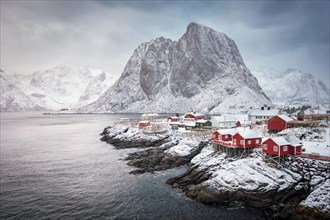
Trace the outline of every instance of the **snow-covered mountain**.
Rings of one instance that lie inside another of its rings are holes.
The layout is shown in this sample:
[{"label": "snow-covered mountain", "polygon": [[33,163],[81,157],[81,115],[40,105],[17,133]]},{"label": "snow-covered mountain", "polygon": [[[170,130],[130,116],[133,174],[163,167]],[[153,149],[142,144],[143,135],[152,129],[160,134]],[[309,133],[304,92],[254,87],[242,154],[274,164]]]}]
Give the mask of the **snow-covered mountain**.
[{"label": "snow-covered mountain", "polygon": [[186,32],[177,42],[161,37],[146,43],[143,43],[135,49],[122,74],[115,84],[95,102],[81,109],[82,112],[184,112],[193,109],[200,109],[213,112],[219,112],[234,109],[257,107],[266,104],[272,104],[263,92],[256,79],[247,68],[234,41],[225,35],[210,28],[196,23],[190,23]]},{"label": "snow-covered mountain", "polygon": [[299,70],[293,69],[288,69],[284,71],[278,71],[274,69],[268,68],[259,67],[257,68],[251,68],[251,72],[256,76],[262,88],[270,99],[274,102],[282,102],[290,104],[320,104],[329,103],[330,97],[329,90],[323,82],[319,80],[315,79],[313,75],[309,73],[305,73]]},{"label": "snow-covered mountain", "polygon": [[31,98],[27,95],[15,84],[9,81],[3,76],[4,72],[4,71],[0,69],[0,80],[1,86],[0,84],[1,98],[0,103],[1,111],[26,111],[39,110],[42,108],[41,107],[35,104]]},{"label": "snow-covered mountain", "polygon": [[112,75],[102,70],[87,68],[74,69],[68,66],[61,65],[56,67],[44,70],[40,70],[28,75],[18,75],[8,74],[6,77],[17,85],[23,91],[32,98],[35,103],[47,109],[58,110],[62,108],[78,108],[93,102],[98,98],[114,83],[115,79]]}]

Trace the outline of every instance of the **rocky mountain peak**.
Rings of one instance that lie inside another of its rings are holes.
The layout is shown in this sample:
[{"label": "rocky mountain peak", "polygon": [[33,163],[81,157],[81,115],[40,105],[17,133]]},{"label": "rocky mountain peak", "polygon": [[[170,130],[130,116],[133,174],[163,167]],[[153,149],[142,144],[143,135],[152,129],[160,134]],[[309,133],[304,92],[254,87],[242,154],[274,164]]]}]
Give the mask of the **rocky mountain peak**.
[{"label": "rocky mountain peak", "polygon": [[[206,109],[208,111],[218,111],[223,108],[250,107],[271,103],[262,91],[256,79],[246,67],[235,42],[224,34],[203,25],[191,23],[184,34],[177,42],[161,37],[138,46],[131,57],[118,81],[101,98],[91,105],[81,110],[84,111],[144,112],[152,111],[165,112],[181,112],[196,108]],[[229,101],[229,97],[238,101]],[[250,95],[254,97],[250,101]]]}]

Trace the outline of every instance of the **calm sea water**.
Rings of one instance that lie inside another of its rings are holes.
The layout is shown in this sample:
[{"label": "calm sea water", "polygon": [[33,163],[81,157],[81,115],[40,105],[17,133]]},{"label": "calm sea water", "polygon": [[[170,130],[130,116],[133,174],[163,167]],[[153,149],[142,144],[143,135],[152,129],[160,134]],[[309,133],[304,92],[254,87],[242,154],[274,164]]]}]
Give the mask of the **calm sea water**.
[{"label": "calm sea water", "polygon": [[204,205],[189,199],[177,189],[173,189],[163,183],[169,178],[185,171],[186,167],[179,168],[153,174],[133,175],[128,172],[132,170],[122,159],[134,149],[122,150],[116,150],[109,144],[99,141],[99,134],[104,127],[123,117],[136,117],[136,115],[105,114],[99,115],[42,115],[39,111],[29,113],[1,113],[1,140],[0,219],[7,219],[265,219],[264,211],[258,209],[239,207],[233,208]]}]

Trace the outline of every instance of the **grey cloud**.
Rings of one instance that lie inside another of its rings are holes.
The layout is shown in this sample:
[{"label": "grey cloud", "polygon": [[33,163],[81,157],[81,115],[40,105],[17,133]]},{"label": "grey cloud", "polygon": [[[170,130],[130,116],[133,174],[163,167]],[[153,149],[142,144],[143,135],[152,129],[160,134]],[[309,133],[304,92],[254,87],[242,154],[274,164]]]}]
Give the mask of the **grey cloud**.
[{"label": "grey cloud", "polygon": [[329,78],[329,2],[324,1],[176,1],[9,1],[1,1],[1,64],[24,73],[29,73],[40,68],[50,67],[62,63],[79,66],[90,65],[105,69],[116,74],[120,74],[135,48],[141,43],[162,36],[176,40],[184,33],[187,25],[193,21],[207,25],[216,30],[224,32],[236,42],[247,64],[252,66],[267,65],[280,69],[291,67],[314,73],[321,78]]}]

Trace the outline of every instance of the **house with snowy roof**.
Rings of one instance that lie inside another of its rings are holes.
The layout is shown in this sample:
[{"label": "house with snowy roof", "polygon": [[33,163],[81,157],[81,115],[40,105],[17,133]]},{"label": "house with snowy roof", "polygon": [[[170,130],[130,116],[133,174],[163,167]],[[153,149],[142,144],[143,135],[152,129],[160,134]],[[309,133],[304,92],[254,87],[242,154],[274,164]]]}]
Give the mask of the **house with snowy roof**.
[{"label": "house with snowy roof", "polygon": [[213,132],[212,135],[211,141],[215,144],[216,144],[227,147],[240,148],[253,148],[260,147],[262,142],[262,134],[256,131],[249,129],[244,130],[233,128],[231,129],[220,129]]},{"label": "house with snowy roof", "polygon": [[293,119],[286,115],[276,115],[268,120],[267,124],[268,130],[274,132],[278,132],[287,129],[288,125],[288,122],[293,121]]},{"label": "house with snowy roof", "polygon": [[167,118],[167,122],[176,122],[180,121],[180,117],[175,116],[171,116]]},{"label": "house with snowy roof", "polygon": [[191,119],[198,120],[205,119],[206,117],[206,115],[201,113],[189,112],[191,113],[186,113],[184,116],[185,119]]},{"label": "house with snowy roof", "polygon": [[249,129],[245,130],[247,131],[243,131],[239,132],[233,136],[233,145],[234,145],[240,148],[253,148],[260,147],[262,143],[262,134],[256,131]]},{"label": "house with snowy roof", "polygon": [[267,120],[279,114],[279,109],[272,109],[269,107],[262,107],[259,109],[253,109],[249,115],[249,120],[250,120],[252,124],[266,124]]},{"label": "house with snowy roof", "polygon": [[197,120],[196,123],[196,128],[198,128],[211,129],[212,127],[212,122],[210,120],[200,119],[202,120]]},{"label": "house with snowy roof", "polygon": [[241,122],[234,116],[230,115],[222,115],[220,116],[216,116],[212,117],[211,122],[212,122],[212,126],[218,128],[228,128],[239,127],[241,126]]},{"label": "house with snowy roof", "polygon": [[277,156],[295,155],[300,155],[302,152],[302,143],[300,139],[294,136],[278,136],[276,137],[267,138],[267,139],[263,141],[262,146],[262,152],[263,152],[270,155]]}]

